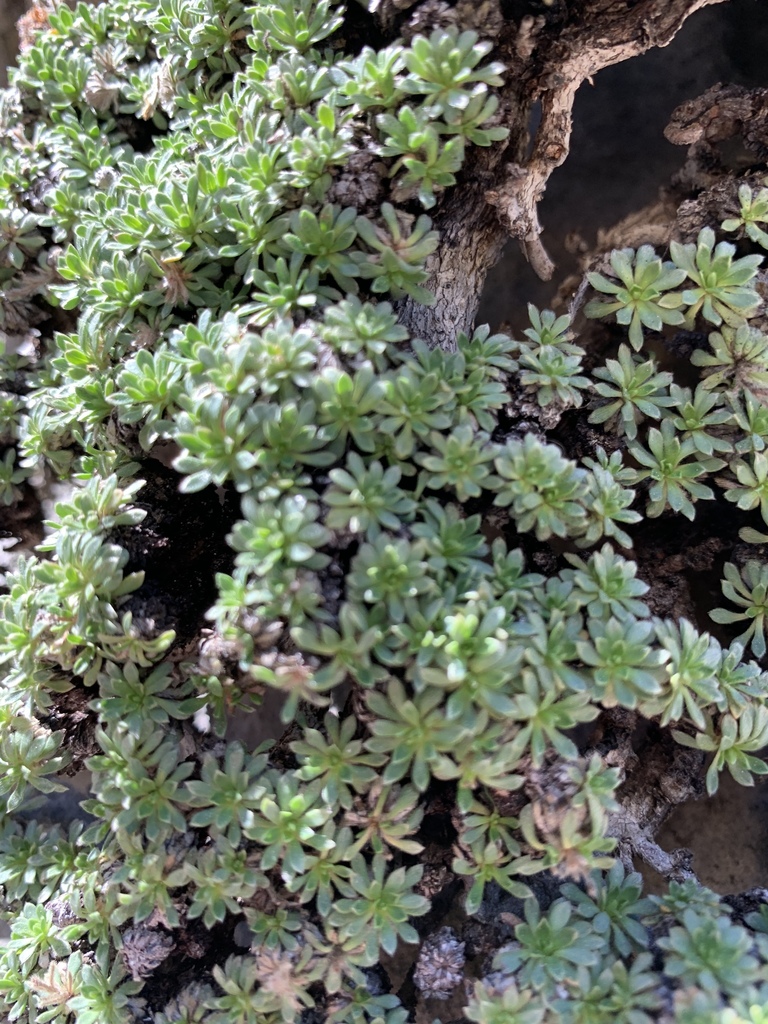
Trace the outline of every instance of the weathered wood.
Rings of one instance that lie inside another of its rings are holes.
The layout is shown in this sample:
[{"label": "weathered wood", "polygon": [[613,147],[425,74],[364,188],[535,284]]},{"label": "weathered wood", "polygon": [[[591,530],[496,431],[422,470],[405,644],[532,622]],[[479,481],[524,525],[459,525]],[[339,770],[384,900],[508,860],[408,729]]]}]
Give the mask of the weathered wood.
[{"label": "weathered wood", "polygon": [[[537,209],[552,173],[565,161],[569,151],[574,97],[580,85],[604,68],[642,54],[650,48],[668,46],[689,16],[702,8],[725,0],[645,0],[617,3],[612,0],[583,0],[578,16],[572,16],[566,26],[547,24],[544,18],[524,17],[519,24],[506,22],[494,34],[498,55],[508,67],[501,96],[502,123],[511,129],[507,147],[495,146],[488,150],[474,149],[461,180],[441,207],[433,225],[441,232],[441,244],[428,263],[430,277],[426,284],[438,297],[433,307],[425,307],[408,298],[400,304],[400,318],[410,332],[435,347],[453,349],[458,331],[471,332],[486,274],[499,257],[508,237],[517,238],[532,267],[541,278],[550,279],[554,266],[541,241]],[[529,152],[528,126],[535,103],[540,105],[541,117]]]}]

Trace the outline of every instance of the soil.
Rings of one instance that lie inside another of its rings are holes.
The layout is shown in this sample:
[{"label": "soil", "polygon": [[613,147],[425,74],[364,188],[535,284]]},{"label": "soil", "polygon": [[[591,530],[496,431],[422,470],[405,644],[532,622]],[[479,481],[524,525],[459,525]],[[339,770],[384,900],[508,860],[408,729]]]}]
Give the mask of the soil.
[{"label": "soil", "polygon": [[6,67],[14,62],[14,57],[18,43],[18,37],[15,25],[18,18],[22,16],[26,8],[24,0],[4,0],[0,6],[0,87],[7,83]]},{"label": "soil", "polygon": [[[768,880],[768,786],[759,780],[753,789],[740,786],[724,773],[715,797],[688,802],[676,809],[656,836],[657,841],[663,849],[687,848],[693,852],[693,865],[700,882],[721,894],[732,894],[756,887],[765,887]],[[649,869],[643,869],[649,892],[664,892],[666,887],[663,880]]]}]

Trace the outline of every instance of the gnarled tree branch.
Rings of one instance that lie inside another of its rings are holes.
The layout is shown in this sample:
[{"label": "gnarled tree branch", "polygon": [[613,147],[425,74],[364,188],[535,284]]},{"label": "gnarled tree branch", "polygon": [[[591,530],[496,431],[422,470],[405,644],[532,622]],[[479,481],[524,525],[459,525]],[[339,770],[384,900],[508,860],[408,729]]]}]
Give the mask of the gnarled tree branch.
[{"label": "gnarled tree branch", "polygon": [[[430,279],[426,282],[438,299],[430,309],[408,299],[400,303],[400,318],[410,331],[434,347],[453,348],[457,332],[471,330],[485,277],[500,255],[506,239],[516,237],[530,263],[542,279],[550,279],[554,266],[542,243],[538,207],[551,174],[564,162],[569,152],[574,97],[580,85],[600,70],[670,43],[689,16],[702,8],[725,0],[643,0],[639,3],[587,0],[565,26],[549,26],[541,19],[523,18],[519,24],[506,24],[497,37],[499,54],[508,66],[507,81],[500,97],[510,135],[506,149],[478,150],[464,177],[445,199],[434,224],[441,233],[441,243],[428,264]],[[535,102],[541,103],[541,118],[530,154],[526,156],[530,115]]]}]

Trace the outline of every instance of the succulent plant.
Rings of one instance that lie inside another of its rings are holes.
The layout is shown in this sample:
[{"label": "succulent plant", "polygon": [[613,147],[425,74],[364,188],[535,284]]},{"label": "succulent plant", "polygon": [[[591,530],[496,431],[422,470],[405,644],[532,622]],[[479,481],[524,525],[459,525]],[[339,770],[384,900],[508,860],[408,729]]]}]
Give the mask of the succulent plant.
[{"label": "succulent plant", "polygon": [[[482,159],[517,178],[504,143],[528,79],[517,71],[534,36],[563,44],[581,15],[547,11],[529,30],[503,6],[280,0],[113,0],[106,4],[33,4],[24,50],[0,99],[0,327],[13,343],[0,359],[0,508],[17,548],[4,553],[0,611],[0,911],[11,931],[0,951],[0,1017],[21,1024],[307,1024],[406,1024],[419,999],[465,1001],[464,1017],[479,1024],[759,1020],[768,961],[763,917],[744,922],[711,892],[679,882],[651,901],[622,863],[656,848],[621,784],[636,768],[630,737],[710,760],[702,775],[712,794],[724,769],[745,786],[765,772],[768,688],[765,659],[768,579],[762,555],[726,563],[716,637],[696,621],[659,619],[648,537],[661,516],[678,564],[680,524],[708,502],[725,524],[768,521],[768,355],[758,263],[704,225],[696,243],[613,251],[586,279],[588,320],[531,305],[521,340],[462,321],[438,337],[413,325],[442,311],[453,202],[477,169],[483,207],[503,202]],[[741,182],[738,214],[723,227],[762,245],[766,196]],[[68,828],[46,802],[85,768],[88,790]],[[415,965],[403,1006],[382,964],[406,946]],[[233,739],[233,728],[264,722],[273,699],[284,732],[259,744]],[[700,343],[686,366],[676,327]],[[536,88],[555,88],[540,68]]]}]

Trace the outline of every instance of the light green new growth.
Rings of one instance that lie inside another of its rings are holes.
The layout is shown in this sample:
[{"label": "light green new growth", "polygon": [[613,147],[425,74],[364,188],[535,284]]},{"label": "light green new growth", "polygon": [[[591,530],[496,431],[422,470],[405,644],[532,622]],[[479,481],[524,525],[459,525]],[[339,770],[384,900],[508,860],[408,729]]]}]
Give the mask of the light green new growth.
[{"label": "light green new growth", "polygon": [[[451,994],[475,1024],[761,1022],[768,989],[767,930],[691,881],[649,900],[623,864],[640,849],[615,830],[637,811],[623,787],[643,736],[703,752],[710,795],[724,768],[743,786],[768,770],[758,755],[768,740],[768,564],[729,545],[714,636],[702,621],[661,619],[653,531],[766,541],[753,525],[768,524],[768,343],[755,244],[766,245],[766,193],[731,182],[741,213],[721,226],[740,235],[739,248],[704,225],[695,243],[615,251],[591,274],[586,319],[530,307],[521,340],[479,325],[435,349],[399,322],[408,305],[434,306],[452,188],[466,188],[483,148],[505,145],[509,72],[493,42],[449,17],[380,46],[368,8],[318,0],[116,0],[53,6],[0,96],[0,328],[14,343],[0,359],[0,506],[20,544],[0,591],[0,896],[11,936],[0,952],[0,1016],[15,1024],[402,1024]],[[275,697],[285,733],[252,749],[231,732]],[[89,791],[69,829],[55,823],[45,800],[85,768]],[[415,997],[403,1006],[382,966],[409,949]],[[53,519],[31,530],[26,512],[54,493]],[[465,938],[440,927],[449,904]]]}]

